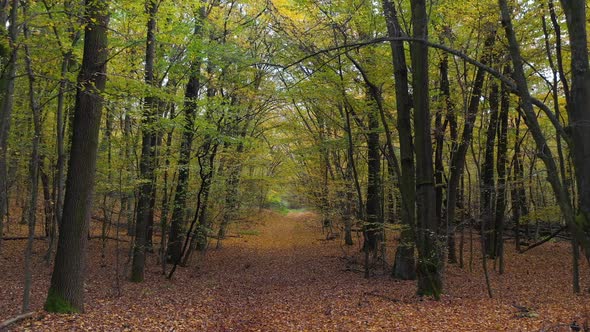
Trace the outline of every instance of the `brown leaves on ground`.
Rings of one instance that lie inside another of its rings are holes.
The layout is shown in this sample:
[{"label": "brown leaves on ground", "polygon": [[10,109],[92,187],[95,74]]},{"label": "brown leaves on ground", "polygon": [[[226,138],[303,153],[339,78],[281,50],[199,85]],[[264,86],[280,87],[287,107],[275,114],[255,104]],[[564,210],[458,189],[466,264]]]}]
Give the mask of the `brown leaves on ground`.
[{"label": "brown leaves on ground", "polygon": [[[34,274],[33,309],[38,311],[34,318],[13,326],[11,330],[50,331],[353,331],[494,331],[499,330],[522,331],[569,331],[573,321],[583,324],[590,314],[590,301],[587,293],[577,296],[571,292],[571,248],[569,243],[548,243],[523,255],[514,253],[511,243],[507,243],[506,272],[503,276],[490,271],[495,299],[488,299],[478,254],[473,256],[473,270],[447,265],[445,273],[445,294],[439,302],[415,296],[415,281],[394,281],[387,276],[378,274],[370,279],[364,279],[362,274],[345,267],[353,260],[361,261],[358,244],[348,249],[338,241],[322,241],[320,224],[313,213],[294,213],[284,216],[268,212],[260,216],[256,224],[243,222],[234,227],[253,230],[225,240],[222,249],[194,255],[191,266],[179,269],[171,282],[163,277],[155,254],[148,261],[147,280],[141,284],[130,283],[126,280],[128,243],[121,243],[120,250],[121,263],[120,296],[116,286],[114,241],[109,241],[105,263],[101,268],[100,240],[92,240],[90,245],[85,314],[59,315],[42,312],[42,305],[52,270],[42,263],[41,257],[46,244],[38,240],[35,248],[37,267]],[[0,259],[0,322],[15,315],[20,311],[22,293],[22,254],[25,241],[6,241]],[[587,291],[590,272],[586,264],[582,264],[582,288]],[[470,256],[468,243],[464,246],[467,266]],[[388,248],[389,255],[393,254],[394,248]]]}]

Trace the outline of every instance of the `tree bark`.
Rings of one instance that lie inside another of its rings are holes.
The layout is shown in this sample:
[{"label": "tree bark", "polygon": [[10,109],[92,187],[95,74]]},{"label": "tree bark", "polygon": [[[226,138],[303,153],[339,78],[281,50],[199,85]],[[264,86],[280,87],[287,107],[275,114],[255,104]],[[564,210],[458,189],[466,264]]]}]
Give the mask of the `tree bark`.
[{"label": "tree bark", "polygon": [[[587,225],[587,213],[580,208],[580,213],[576,219],[565,188],[559,178],[559,172],[552,152],[549,148],[547,142],[536,117],[523,68],[523,62],[520,52],[520,48],[513,29],[509,8],[506,0],[498,0],[502,15],[502,23],[505,29],[514,69],[513,77],[518,87],[518,93],[521,99],[520,104],[524,114],[525,121],[532,135],[538,150],[538,155],[545,165],[547,172],[547,178],[555,195],[558,204],[571,233],[583,247],[586,258],[590,259],[590,241],[585,233],[585,225]],[[582,140],[575,150],[581,149],[582,155],[574,156],[574,160],[583,163],[590,155],[588,154],[584,157],[584,149],[589,146],[583,141],[590,133],[576,133],[577,129],[572,129],[572,133],[578,136],[572,141]],[[582,173],[589,170],[581,170],[575,169],[579,183],[583,183],[587,180]],[[584,2],[575,0],[582,8],[576,7],[576,16],[581,12],[585,18]],[[574,70],[587,66],[588,59],[586,53],[586,65],[577,63]],[[573,46],[577,42],[572,42],[572,55],[577,54],[573,49],[580,46]],[[576,31],[573,35],[579,34],[585,36],[585,32]],[[590,93],[587,89],[580,89],[579,92]],[[583,123],[574,122],[574,124],[584,127]],[[571,100],[579,100],[574,97],[573,88]],[[584,101],[586,97],[581,95],[578,99]],[[580,196],[580,200],[588,199],[590,204],[590,198],[584,198]],[[577,38],[572,35],[573,41]],[[567,22],[571,23],[571,17]],[[590,73],[585,72],[586,77]],[[583,105],[576,105],[582,108]],[[581,48],[586,49],[586,45]],[[586,88],[583,84],[581,88]],[[580,115],[576,113],[574,117]]]},{"label": "tree bark", "polygon": [[[420,43],[413,43],[410,47],[413,71],[414,117],[416,172],[417,238],[416,242],[418,249],[419,259],[417,267],[418,285],[418,294],[432,296],[439,300],[442,290],[442,273],[443,261],[441,257],[440,247],[437,243],[439,221],[436,215],[433,161],[432,154],[431,131],[431,121],[429,99],[428,45]],[[428,20],[426,6],[426,0],[412,0],[411,4],[413,31],[413,37],[428,40]]]},{"label": "tree bark", "polygon": [[100,122],[103,101],[101,94],[106,84],[106,64],[108,52],[107,42],[108,4],[107,0],[97,0],[88,3],[85,8],[87,25],[85,29],[84,50],[81,70],[79,75],[74,114],[74,121],[71,154],[66,182],[66,193],[54,268],[45,308],[49,312],[84,312],[84,283],[89,223],[91,212]]},{"label": "tree bark", "polygon": [[[453,147],[450,169],[450,173],[447,188],[447,197],[446,216],[448,226],[452,228],[455,223],[459,182],[464,170],[466,155],[473,136],[473,129],[479,107],[485,75],[485,71],[480,67],[478,67],[472,89],[471,96],[465,117],[463,131],[461,135],[461,142]],[[494,28],[490,25],[485,25],[488,28],[486,40],[484,42],[484,49],[481,62],[484,64],[488,63],[491,51],[496,39],[496,33]],[[448,237],[454,236],[453,231],[449,231]]]},{"label": "tree bark", "polygon": [[[0,113],[0,251],[2,247],[2,241],[4,218],[8,211],[8,174],[7,170],[8,160],[8,155],[7,153],[13,104],[18,52],[18,26],[17,21],[19,0],[13,0],[11,4],[10,17],[10,23],[8,35],[9,37],[9,58],[6,67],[0,80],[0,100],[1,104]],[[5,17],[1,22],[5,25]],[[7,13],[4,9],[2,13]]]},{"label": "tree bark", "polygon": [[[131,276],[131,281],[136,282],[142,282],[144,278],[145,260],[146,252],[151,242],[149,238],[150,232],[147,227],[152,227],[153,223],[153,210],[155,203],[154,195],[155,193],[155,179],[154,175],[155,163],[156,132],[154,127],[157,114],[158,101],[152,91],[148,91],[148,95],[144,100],[144,112],[142,120],[142,147],[140,161],[140,178],[143,180],[139,187],[139,195],[135,233],[135,240],[133,250],[133,258]],[[145,81],[148,86],[153,87],[157,84],[154,78],[154,69],[156,45],[156,18],[158,7],[155,0],[146,0],[146,10],[148,14],[146,46],[145,63]]]},{"label": "tree bark", "polygon": [[578,211],[574,226],[584,232],[577,231],[579,237],[585,237],[585,239],[577,239],[585,246],[586,258],[590,258],[590,250],[585,243],[587,239],[587,233],[590,229],[590,70],[587,39],[586,0],[571,0],[567,1],[561,0],[565,12],[570,39],[571,53],[571,93],[567,106],[570,134],[571,132],[572,152],[578,192]]},{"label": "tree bark", "polygon": [[[495,209],[495,219],[494,223],[495,227],[496,251],[496,255],[499,256],[499,272],[501,275],[504,271],[504,243],[503,239],[505,214],[506,208],[506,188],[507,180],[506,176],[507,156],[507,148],[508,116],[510,105],[510,98],[508,89],[505,84],[501,84],[500,111],[498,119],[498,144],[496,164],[498,181]],[[510,67],[506,64],[504,71],[506,75],[510,73]]]},{"label": "tree bark", "polygon": [[[25,53],[25,62],[28,79],[29,95],[29,101],[33,117],[34,134],[33,138],[31,156],[29,167],[30,181],[30,200],[27,213],[28,233],[27,245],[25,251],[24,274],[25,278],[24,283],[22,313],[29,313],[30,305],[30,297],[32,282],[32,263],[33,245],[35,233],[38,192],[40,162],[39,161],[39,149],[42,132],[41,121],[41,110],[35,94],[35,76],[32,67],[29,49],[27,44],[24,45]],[[25,40],[29,40],[30,32],[26,23],[23,26]],[[26,5],[23,9],[25,19],[28,19],[27,14],[27,9]]]},{"label": "tree bark", "polygon": [[[445,122],[448,123],[450,131],[451,147],[451,158],[458,145],[458,141],[457,118],[455,106],[451,98],[450,89],[450,84],[448,74],[448,58],[445,53],[440,65],[441,79],[440,87],[446,109],[446,115]],[[456,222],[450,220],[446,217],[448,213],[446,206],[443,207],[445,214],[440,216],[446,221],[447,251],[447,259],[449,263],[456,263],[457,261],[455,233]],[[458,200],[457,204],[461,207],[463,206],[463,200],[461,196]],[[462,259],[462,250],[460,247],[460,255]],[[455,194],[459,197],[463,191],[462,192]],[[462,233],[462,240],[464,240],[464,233]],[[448,192],[447,195],[446,200],[448,200]],[[462,226],[462,232],[465,227]],[[441,187],[444,184],[440,183]],[[447,203],[444,200],[443,204]],[[462,215],[463,218],[464,213]],[[462,247],[463,242],[461,244]]]},{"label": "tree bark", "polygon": [[[400,182],[402,230],[400,236],[399,246],[396,250],[394,265],[392,271],[392,276],[397,279],[412,280],[416,278],[414,253],[415,239],[415,217],[416,213],[415,200],[415,180],[414,149],[411,128],[411,116],[412,100],[409,94],[408,72],[403,41],[390,41],[392,53],[392,62],[394,73],[397,114],[397,125],[400,141],[400,153],[401,175]],[[383,0],[383,8],[389,37],[402,37],[402,32],[394,5],[388,0]]]},{"label": "tree bark", "polygon": [[[381,210],[381,158],[379,142],[379,121],[377,115],[377,110],[374,104],[370,103],[368,114],[368,122],[367,145],[368,151],[367,172],[366,214],[367,220],[364,228],[365,240],[363,247],[367,251],[373,255],[377,255],[379,242],[381,241],[381,233],[383,220]],[[369,277],[366,273],[365,277]]]},{"label": "tree bark", "polygon": [[480,187],[481,197],[481,222],[484,223],[482,236],[484,237],[485,251],[486,255],[490,258],[495,258],[497,253],[496,243],[497,243],[494,220],[495,185],[494,172],[494,154],[497,128],[498,126],[499,100],[499,86],[494,82],[490,86],[489,101],[489,121],[486,136],[486,143],[484,155],[484,162],[482,166]]},{"label": "tree bark", "polygon": [[[182,252],[182,243],[183,239],[182,235],[186,212],[186,199],[188,188],[188,183],[190,176],[190,168],[191,152],[194,135],[194,127],[195,117],[197,110],[197,101],[201,87],[200,79],[201,59],[195,59],[191,65],[189,71],[190,75],[185,91],[185,104],[183,110],[184,120],[178,164],[178,179],[175,191],[173,209],[169,232],[167,261],[172,263],[180,261]],[[200,20],[204,18],[204,10],[201,10],[201,15],[195,26],[194,35],[200,37],[201,24]]]}]

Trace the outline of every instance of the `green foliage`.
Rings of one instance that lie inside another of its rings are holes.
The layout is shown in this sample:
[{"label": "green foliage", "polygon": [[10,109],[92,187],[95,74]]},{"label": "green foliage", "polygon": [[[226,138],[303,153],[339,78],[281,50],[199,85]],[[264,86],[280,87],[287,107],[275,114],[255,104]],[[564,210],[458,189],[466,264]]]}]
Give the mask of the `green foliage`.
[{"label": "green foliage", "polygon": [[239,230],[237,233],[240,235],[245,235],[256,236],[260,235],[260,231],[258,230],[252,229],[250,230]]},{"label": "green foliage", "polygon": [[79,313],[79,310],[73,306],[66,300],[58,294],[50,287],[47,297],[46,301],[44,305],[44,309],[49,312],[56,313]]},{"label": "green foliage", "polygon": [[575,220],[576,224],[582,229],[587,231],[588,230],[590,229],[590,219],[584,212],[580,212],[576,215]]}]

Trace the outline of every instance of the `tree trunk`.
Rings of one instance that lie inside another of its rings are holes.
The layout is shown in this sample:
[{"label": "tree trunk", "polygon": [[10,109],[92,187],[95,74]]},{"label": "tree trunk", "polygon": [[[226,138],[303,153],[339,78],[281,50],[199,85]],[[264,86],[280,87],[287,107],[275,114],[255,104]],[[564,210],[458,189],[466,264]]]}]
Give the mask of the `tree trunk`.
[{"label": "tree trunk", "polygon": [[[184,120],[178,164],[178,179],[175,191],[173,209],[170,225],[167,254],[167,262],[174,263],[180,261],[182,252],[183,230],[186,213],[186,199],[190,174],[190,166],[191,152],[194,135],[194,123],[197,110],[197,101],[201,87],[200,79],[201,59],[194,59],[189,70],[190,75],[185,92],[185,104],[183,110]],[[201,20],[197,20],[194,31],[195,36],[200,37]],[[201,19],[203,19],[205,14],[201,9]]]},{"label": "tree trunk", "polygon": [[495,186],[494,175],[494,154],[496,135],[498,124],[499,102],[499,86],[494,82],[491,84],[489,96],[489,121],[486,136],[486,143],[484,157],[484,162],[482,166],[481,177],[481,204],[481,222],[484,224],[482,228],[484,233],[481,234],[484,238],[483,242],[485,245],[484,251],[489,258],[495,258],[497,253],[497,241],[495,232],[494,219]]},{"label": "tree trunk", "polygon": [[107,41],[108,9],[107,0],[97,0],[86,4],[87,25],[85,29],[84,50],[82,65],[78,80],[79,83],[76,96],[71,154],[66,182],[66,193],[54,268],[45,307],[49,312],[84,312],[84,281],[88,233],[91,211],[101,114],[103,101],[101,95],[106,83],[106,64],[108,52]]},{"label": "tree trunk", "polygon": [[[559,172],[553,154],[549,147],[536,117],[528,87],[528,83],[523,68],[523,63],[520,52],[520,48],[513,28],[509,8],[506,0],[499,0],[499,4],[502,14],[502,23],[505,29],[514,69],[513,77],[517,85],[519,95],[521,100],[520,104],[525,116],[525,121],[532,135],[537,147],[539,156],[547,169],[547,178],[550,183],[558,204],[571,233],[583,247],[586,258],[590,259],[590,239],[586,236],[584,228],[586,221],[585,213],[581,208],[581,214],[576,218],[565,188],[559,178]],[[574,141],[581,140],[579,145],[573,148],[576,150],[586,144],[584,140],[590,132],[576,134]],[[581,12],[585,18],[584,2],[575,0],[582,8],[576,8],[576,16]],[[579,175],[576,168],[578,180],[586,181],[581,173],[590,171],[581,169]],[[583,161],[583,156],[574,156],[575,161]],[[588,67],[588,59],[586,54],[586,64],[576,64],[582,67]],[[572,44],[572,55],[577,53],[573,49],[581,46]],[[590,204],[590,198],[584,198],[580,196],[581,201],[587,199]],[[571,100],[576,100],[573,90]],[[579,96],[580,100],[585,100],[586,96]],[[590,155],[586,150],[586,161]],[[579,92],[590,93],[588,89]],[[575,65],[574,71],[579,68]],[[577,105],[581,108],[586,105]],[[585,37],[585,33],[579,33]],[[580,123],[581,128],[585,126]],[[577,130],[573,130],[574,135]],[[586,71],[585,75],[590,74]],[[574,36],[571,37],[576,40]]]},{"label": "tree trunk", "polygon": [[520,161],[520,144],[521,146],[520,129],[521,117],[519,113],[514,121],[515,133],[515,140],[513,160],[513,170],[511,194],[512,216],[514,224],[515,246],[517,251],[520,251],[521,240],[520,231],[521,226],[520,221],[521,217],[528,214],[528,209],[526,209],[526,197],[524,191],[523,175],[524,171]]},{"label": "tree trunk", "polygon": [[[146,251],[151,240],[147,236],[152,233],[147,230],[153,223],[153,210],[155,203],[154,197],[155,185],[154,171],[155,167],[155,157],[156,135],[154,126],[157,114],[158,101],[151,91],[148,91],[148,95],[144,100],[144,112],[142,120],[142,148],[140,160],[140,178],[143,180],[139,187],[139,196],[135,232],[135,241],[133,249],[133,259],[131,275],[131,281],[136,282],[142,282],[144,278],[145,260]],[[158,6],[155,0],[146,0],[146,8],[148,15],[145,62],[145,78],[146,84],[153,87],[156,83],[154,77],[154,68],[156,45],[156,15],[158,10]]]},{"label": "tree trunk", "polygon": [[571,95],[568,101],[568,118],[571,135],[572,148],[571,152],[573,156],[578,192],[578,212],[573,226],[581,230],[576,231],[579,237],[585,237],[585,239],[578,239],[584,246],[587,260],[590,258],[590,250],[588,246],[586,233],[590,230],[590,70],[587,39],[586,0],[571,0],[567,1],[561,0],[562,6],[566,14],[571,50]]},{"label": "tree trunk", "polygon": [[[29,49],[27,44],[24,45],[25,53],[25,62],[28,79],[29,95],[29,101],[33,116],[34,134],[29,168],[30,178],[30,201],[27,213],[28,229],[28,237],[25,252],[24,273],[25,277],[24,284],[22,313],[27,313],[30,308],[30,295],[32,283],[32,262],[33,246],[35,231],[38,193],[39,173],[39,147],[42,133],[41,120],[41,110],[35,94],[35,76],[32,68]],[[25,40],[29,39],[30,33],[27,24],[24,24],[24,34]],[[23,12],[26,20],[27,18],[27,7],[23,7]]]},{"label": "tree trunk", "polygon": [[[508,88],[502,83],[500,95],[501,93],[500,111],[498,119],[498,146],[496,164],[498,179],[495,212],[494,230],[496,242],[496,254],[499,258],[499,272],[501,275],[504,271],[504,242],[503,238],[504,230],[504,222],[506,206],[506,186],[507,180],[506,176],[507,154],[507,148],[508,116],[510,105],[510,98]],[[510,71],[510,67],[505,65],[504,74],[508,75]]]},{"label": "tree trunk", "polygon": [[[410,47],[413,72],[415,147],[416,161],[416,194],[417,216],[417,243],[419,258],[417,267],[418,285],[418,295],[429,295],[439,300],[442,290],[442,271],[443,263],[437,237],[439,222],[436,215],[433,162],[432,153],[430,110],[429,99],[428,46],[421,43],[413,43]],[[413,31],[413,37],[428,40],[428,20],[425,0],[412,0],[411,4]]]},{"label": "tree trunk", "polygon": [[[195,244],[195,248],[201,251],[206,250],[208,243],[208,233],[210,229],[210,221],[207,214],[209,196],[214,174],[214,163],[217,152],[218,144],[214,142],[213,137],[206,137],[206,141],[202,147],[203,154],[199,158],[201,185],[201,189],[199,193],[200,211],[201,209],[198,219],[198,227],[195,232],[195,236],[196,240]],[[190,250],[188,254],[190,255]]]},{"label": "tree trunk", "polygon": [[[447,200],[446,213],[447,223],[451,228],[455,223],[459,182],[464,170],[466,155],[473,136],[473,129],[479,107],[485,75],[485,71],[481,68],[477,68],[476,74],[471,93],[471,96],[465,117],[463,131],[461,135],[461,142],[454,145],[451,158],[450,172],[447,190]],[[484,48],[481,62],[486,65],[489,61],[491,53],[496,37],[495,29],[489,24],[485,26],[488,28],[486,40],[484,42]],[[454,236],[451,230],[449,237]]]},{"label": "tree trunk", "polygon": [[[401,176],[400,183],[402,232],[401,230],[399,246],[396,251],[394,265],[392,271],[392,276],[397,279],[412,280],[416,278],[414,253],[415,237],[415,189],[414,149],[411,128],[411,115],[412,101],[409,94],[408,71],[406,61],[406,55],[403,43],[399,41],[391,41],[392,61],[394,72],[397,113],[397,127],[400,139]],[[402,33],[394,5],[388,0],[383,0],[383,8],[389,37],[401,37]]]},{"label": "tree trunk", "polygon": [[[168,218],[170,210],[170,201],[172,193],[172,187],[169,191],[169,171],[171,163],[170,160],[171,156],[170,149],[172,145],[174,129],[168,131],[166,139],[166,156],[164,164],[165,168],[163,178],[163,186],[162,190],[163,194],[161,205],[162,207],[160,220],[161,230],[160,255],[161,257],[162,274],[166,275],[167,253],[167,243],[166,239],[168,230]],[[175,118],[175,103],[169,103],[168,105],[169,111],[169,118]],[[174,182],[175,175],[173,175],[170,183]]]},{"label": "tree trunk", "polygon": [[[381,241],[382,220],[381,209],[381,158],[379,140],[379,122],[375,105],[369,105],[370,109],[368,113],[368,120],[369,124],[367,137],[368,159],[367,169],[368,173],[366,201],[366,212],[367,220],[364,228],[365,240],[363,248],[373,255],[377,255],[379,242]],[[368,277],[367,272],[365,277]]]},{"label": "tree trunk", "polygon": [[[441,79],[440,86],[446,108],[446,117],[445,121],[448,123],[450,131],[451,147],[451,160],[454,151],[456,150],[458,143],[457,117],[455,107],[450,95],[450,84],[448,74],[448,57],[444,56],[443,60],[440,65]],[[455,234],[455,228],[457,223],[447,218],[446,216],[448,212],[445,206],[443,208],[445,212],[444,217],[446,221],[447,251],[447,258],[449,263],[456,263],[457,261]],[[456,195],[461,196],[458,200],[457,204],[461,207],[464,207],[462,194],[464,191],[462,186],[462,191]],[[461,247],[463,247],[464,233],[464,226],[461,226]],[[463,256],[462,249],[460,248],[461,267],[463,266],[462,261]],[[463,219],[465,213],[463,211],[460,219]],[[463,177],[461,174],[461,181],[463,181]],[[447,194],[446,200],[448,200],[448,192]],[[446,201],[441,203],[445,204]]]},{"label": "tree trunk", "polygon": [[[381,178],[381,160],[379,130],[379,115],[383,123],[386,134],[387,142],[387,155],[391,164],[397,166],[397,160],[391,138],[389,127],[386,121],[381,90],[369,78],[366,72],[359,63],[347,53],[347,56],[353,63],[362,76],[366,86],[367,94],[371,101],[369,103],[367,136],[368,164],[367,170],[368,174],[366,203],[365,208],[367,220],[364,227],[364,240],[363,249],[376,256],[378,252],[380,243],[383,239],[382,189]],[[370,277],[368,268],[365,272],[365,278]],[[369,262],[366,262],[366,267],[370,266]],[[395,167],[397,171],[399,177],[399,170]],[[366,258],[372,255],[365,255]]]},{"label": "tree trunk", "polygon": [[[7,151],[13,105],[15,80],[17,66],[18,48],[18,27],[17,20],[19,0],[13,0],[10,12],[10,23],[8,35],[9,37],[9,48],[10,52],[8,61],[5,69],[0,78],[0,93],[2,94],[0,100],[1,104],[0,113],[0,251],[2,247],[2,243],[4,219],[8,212],[8,174],[7,170],[8,160],[8,156]],[[0,23],[5,24],[5,19]],[[7,11],[3,10],[4,14]]]}]

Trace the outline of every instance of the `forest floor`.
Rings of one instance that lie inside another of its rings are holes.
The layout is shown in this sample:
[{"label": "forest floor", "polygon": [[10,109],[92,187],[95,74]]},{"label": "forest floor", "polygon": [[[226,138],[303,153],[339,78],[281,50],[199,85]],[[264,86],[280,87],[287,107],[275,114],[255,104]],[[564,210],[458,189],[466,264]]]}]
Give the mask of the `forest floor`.
[{"label": "forest floor", "polygon": [[[121,243],[119,250],[121,259],[120,283],[117,287],[115,241],[108,241],[105,259],[101,258],[101,241],[93,239],[90,244],[88,274],[86,285],[86,310],[84,314],[61,315],[44,313],[42,307],[52,269],[43,263],[42,256],[47,244],[43,241],[36,241],[32,308],[36,311],[33,317],[10,327],[14,331],[337,331],[497,331],[570,331],[569,325],[575,320],[582,326],[590,316],[590,297],[587,291],[590,284],[590,271],[584,262],[581,268],[583,295],[571,295],[571,246],[565,242],[548,243],[523,254],[514,253],[511,242],[507,244],[506,273],[501,276],[493,270],[493,261],[489,264],[494,299],[488,297],[478,255],[473,255],[472,269],[447,266],[445,273],[445,293],[440,301],[415,296],[415,281],[395,281],[380,271],[368,279],[364,279],[357,238],[354,247],[345,247],[340,239],[325,241],[317,216],[310,212],[292,212],[284,216],[270,211],[233,226],[231,234],[241,236],[225,239],[222,249],[212,249],[203,254],[194,255],[190,267],[180,268],[170,281],[163,277],[155,254],[149,259],[145,283],[131,284],[124,276],[128,271],[127,254],[130,243]],[[5,241],[0,256],[0,322],[19,314],[22,298],[22,257],[25,241]],[[468,266],[471,257],[468,243],[465,247],[465,258]],[[395,249],[387,247],[390,256]]]}]

